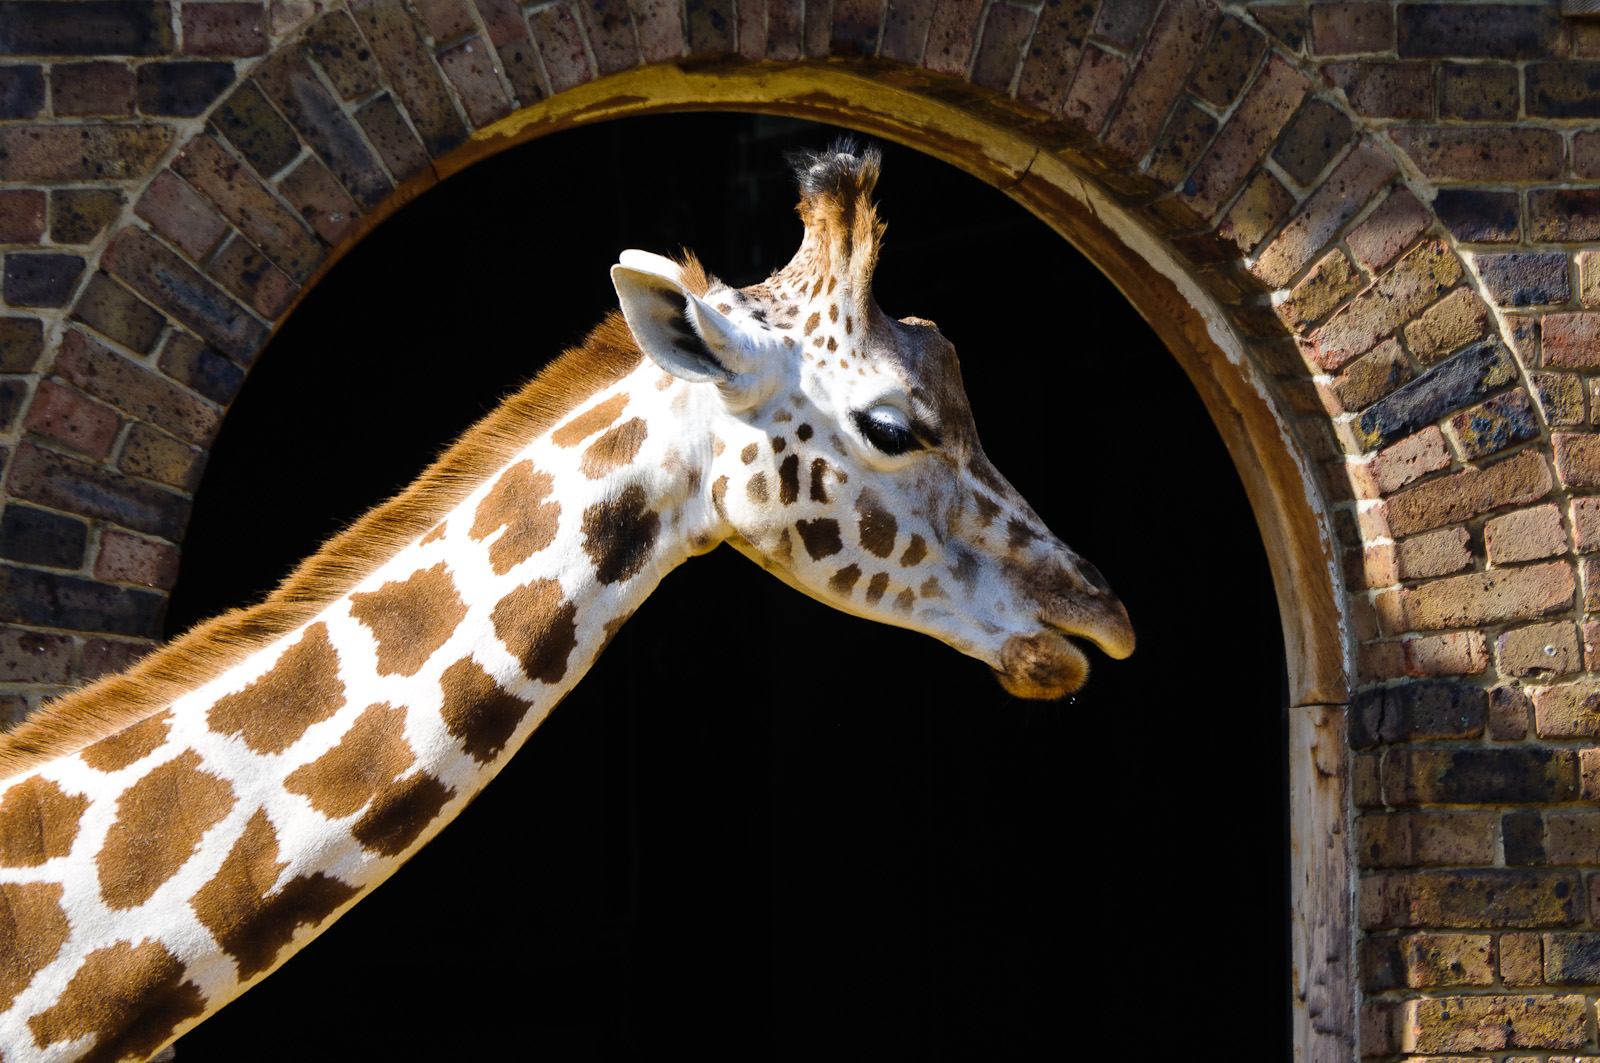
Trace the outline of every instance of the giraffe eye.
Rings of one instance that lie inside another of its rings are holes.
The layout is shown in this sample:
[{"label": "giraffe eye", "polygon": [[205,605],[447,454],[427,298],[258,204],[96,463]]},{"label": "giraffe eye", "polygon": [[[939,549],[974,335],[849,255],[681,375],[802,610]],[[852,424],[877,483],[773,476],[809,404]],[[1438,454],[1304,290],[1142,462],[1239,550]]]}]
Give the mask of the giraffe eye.
[{"label": "giraffe eye", "polygon": [[913,432],[906,414],[898,408],[890,405],[879,405],[866,412],[858,412],[853,415],[854,423],[863,436],[877,449],[890,456],[896,456],[917,449],[922,445]]}]

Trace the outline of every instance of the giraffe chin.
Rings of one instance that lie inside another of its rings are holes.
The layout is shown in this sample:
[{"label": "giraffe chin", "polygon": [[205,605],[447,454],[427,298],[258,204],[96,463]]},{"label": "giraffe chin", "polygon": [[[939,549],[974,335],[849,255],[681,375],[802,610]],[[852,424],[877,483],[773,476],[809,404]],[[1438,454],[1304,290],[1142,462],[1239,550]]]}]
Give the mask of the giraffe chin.
[{"label": "giraffe chin", "polygon": [[1017,697],[1040,700],[1056,699],[1075,692],[1085,683],[1089,672],[1088,658],[1063,635],[1052,629],[1032,635],[1015,635],[1007,639],[1001,650],[1001,667],[993,670],[1005,691]]}]

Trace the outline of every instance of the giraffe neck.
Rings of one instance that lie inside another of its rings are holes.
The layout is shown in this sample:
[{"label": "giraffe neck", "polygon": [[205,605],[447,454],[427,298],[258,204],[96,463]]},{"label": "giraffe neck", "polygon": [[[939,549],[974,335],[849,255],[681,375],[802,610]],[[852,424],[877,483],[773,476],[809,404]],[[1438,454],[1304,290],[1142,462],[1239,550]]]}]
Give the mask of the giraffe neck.
[{"label": "giraffe neck", "polygon": [[592,396],[475,489],[441,521],[299,626],[214,678],[107,737],[5,780],[0,800],[0,958],[0,1042],[7,1060],[144,1057],[272,971],[424,845],[488,783],[671,567],[713,544],[714,505],[700,483],[713,443],[679,437],[694,418],[695,391],[644,362],[630,376]]}]

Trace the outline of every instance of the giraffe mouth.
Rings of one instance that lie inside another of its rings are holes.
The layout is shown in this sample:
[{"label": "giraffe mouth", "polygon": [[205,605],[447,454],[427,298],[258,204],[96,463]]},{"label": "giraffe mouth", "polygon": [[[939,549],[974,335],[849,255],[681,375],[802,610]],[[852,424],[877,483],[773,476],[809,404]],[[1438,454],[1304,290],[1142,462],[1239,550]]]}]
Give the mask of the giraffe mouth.
[{"label": "giraffe mouth", "polygon": [[1043,619],[1046,629],[1029,635],[1013,635],[1002,645],[999,667],[993,669],[1002,687],[1014,696],[1038,700],[1056,699],[1076,692],[1087,681],[1090,669],[1087,655],[1066,636],[1071,635],[1088,639],[1111,658],[1124,659],[1134,651],[1135,636],[1125,609],[1118,600],[1107,595],[1089,615],[1071,623]]}]

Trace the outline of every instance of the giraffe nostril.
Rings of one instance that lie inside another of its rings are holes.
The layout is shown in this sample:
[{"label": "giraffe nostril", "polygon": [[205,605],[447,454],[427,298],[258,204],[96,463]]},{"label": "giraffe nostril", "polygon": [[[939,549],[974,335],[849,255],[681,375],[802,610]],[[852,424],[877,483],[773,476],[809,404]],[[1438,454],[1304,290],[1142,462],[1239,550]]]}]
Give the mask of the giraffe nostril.
[{"label": "giraffe nostril", "polygon": [[1079,557],[1075,562],[1079,573],[1093,588],[1103,593],[1110,593],[1109,583],[1098,569],[1091,563]]}]

